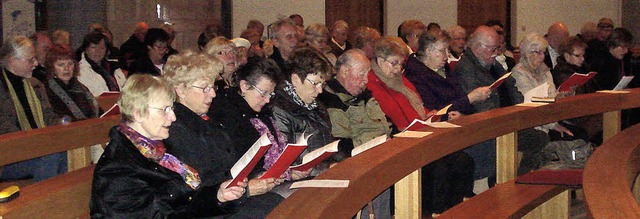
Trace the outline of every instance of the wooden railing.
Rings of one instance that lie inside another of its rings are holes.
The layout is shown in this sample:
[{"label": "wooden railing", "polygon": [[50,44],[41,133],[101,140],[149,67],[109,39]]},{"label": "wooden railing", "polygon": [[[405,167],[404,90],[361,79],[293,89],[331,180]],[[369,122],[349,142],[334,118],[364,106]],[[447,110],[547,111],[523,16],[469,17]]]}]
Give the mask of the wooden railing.
[{"label": "wooden railing", "polygon": [[396,192],[396,218],[420,218],[419,168],[452,153],[486,140],[499,137],[497,146],[498,160],[498,184],[516,178],[516,131],[561,120],[590,115],[604,113],[604,135],[606,139],[620,131],[620,110],[640,107],[640,89],[632,89],[626,94],[594,93],[559,99],[556,103],[537,107],[526,107],[516,106],[498,109],[463,117],[455,122],[463,127],[452,129],[425,129],[434,133],[432,135],[419,139],[396,138],[370,150],[342,162],[320,175],[315,179],[338,179],[351,181],[348,188],[301,188],[285,200],[270,214],[268,218],[351,218],[361,208],[378,194],[396,183],[396,190],[404,191],[400,195]]},{"label": "wooden railing", "polygon": [[[103,144],[109,141],[108,130],[120,122],[120,115],[97,119],[92,119],[27,131],[0,135],[0,166],[30,159],[50,154],[68,151],[69,172],[65,174],[20,188],[20,195],[15,199],[9,202],[0,204],[0,218],[66,218],[89,217],[89,202],[93,169],[90,158],[90,145]],[[109,107],[115,103],[116,97],[105,99],[98,99],[102,106]],[[2,185],[10,185],[10,181]]]},{"label": "wooden railing", "polygon": [[640,124],[628,128],[614,136],[602,144],[593,154],[587,164],[584,172],[583,183],[584,195],[590,216],[594,218],[640,218],[640,207],[636,199],[632,193],[632,188],[634,184],[638,185],[637,178],[640,171]]}]

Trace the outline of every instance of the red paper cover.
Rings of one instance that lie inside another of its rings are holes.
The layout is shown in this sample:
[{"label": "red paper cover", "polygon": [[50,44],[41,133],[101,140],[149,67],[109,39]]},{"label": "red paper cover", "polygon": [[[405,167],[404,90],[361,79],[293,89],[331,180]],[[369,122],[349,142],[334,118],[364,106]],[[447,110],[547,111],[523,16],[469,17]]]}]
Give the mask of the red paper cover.
[{"label": "red paper cover", "polygon": [[573,87],[580,86],[584,84],[589,80],[594,77],[597,73],[595,72],[591,72],[587,74],[583,74],[575,73],[558,87],[558,91],[561,92],[566,92],[571,91],[572,86]]},{"label": "red paper cover", "polygon": [[271,168],[265,172],[265,174],[259,178],[263,179],[272,178],[279,178],[289,167],[298,157],[304,150],[308,146],[304,145],[297,145],[289,144],[271,167]]},{"label": "red paper cover", "polygon": [[332,152],[326,151],[324,153],[315,159],[309,162],[308,163],[290,167],[290,169],[298,171],[306,171],[316,166],[328,158],[336,152]]},{"label": "red paper cover", "polygon": [[232,187],[235,186],[241,181],[248,177],[248,176],[267,151],[271,146],[271,144],[267,144],[269,145],[264,145],[260,147],[258,151],[255,155],[245,167],[238,174],[231,182],[226,188]]},{"label": "red paper cover", "polygon": [[539,170],[530,172],[521,176],[516,179],[516,183],[525,184],[531,184],[554,185],[558,185],[574,187],[582,187],[582,179],[583,169],[569,169],[567,170]]}]

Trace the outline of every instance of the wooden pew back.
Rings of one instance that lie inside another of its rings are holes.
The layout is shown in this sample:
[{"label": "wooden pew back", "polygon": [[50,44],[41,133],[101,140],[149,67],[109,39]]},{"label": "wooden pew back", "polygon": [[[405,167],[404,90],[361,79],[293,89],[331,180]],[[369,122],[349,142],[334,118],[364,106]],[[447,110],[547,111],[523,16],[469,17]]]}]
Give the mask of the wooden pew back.
[{"label": "wooden pew back", "polygon": [[294,217],[317,218],[348,218],[356,214],[361,208],[378,194],[401,179],[425,165],[454,152],[486,140],[524,129],[561,120],[631,108],[640,106],[640,89],[631,89],[629,94],[615,94],[595,93],[560,99],[556,103],[538,107],[525,107],[515,106],[493,110],[464,117],[454,122],[463,126],[455,129],[425,129],[434,133],[421,139],[394,139],[354,157],[347,159],[320,175],[315,179],[338,179],[351,181],[348,188],[305,188],[299,189],[270,213],[269,218],[289,218]]}]

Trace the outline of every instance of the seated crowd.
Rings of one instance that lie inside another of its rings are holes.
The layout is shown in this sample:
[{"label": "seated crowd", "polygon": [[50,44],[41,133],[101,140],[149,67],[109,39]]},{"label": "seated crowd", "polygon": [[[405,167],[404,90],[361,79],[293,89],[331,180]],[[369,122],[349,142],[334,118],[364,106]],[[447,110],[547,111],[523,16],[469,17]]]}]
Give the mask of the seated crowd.
[{"label": "seated crowd", "polygon": [[[438,110],[451,105],[440,121],[453,121],[463,116],[526,102],[526,92],[547,84],[546,96],[559,98],[614,88],[623,76],[634,76],[640,74],[631,61],[632,34],[626,28],[615,28],[611,19],[603,18],[595,25],[589,22],[578,36],[570,36],[566,25],[559,22],[551,25],[546,34],[528,33],[519,46],[519,60],[515,60],[513,48],[505,40],[505,27],[500,22],[490,21],[474,30],[470,35],[459,25],[442,30],[436,22],[427,25],[417,20],[404,21],[398,28],[398,36],[382,36],[375,28],[359,27],[351,31],[349,26],[343,19],[331,24],[310,24],[305,29],[301,15],[294,15],[268,25],[270,35],[263,40],[264,24],[252,19],[239,38],[229,39],[219,34],[220,25],[208,25],[197,41],[199,50],[176,51],[171,45],[176,33],[170,25],[152,29],[144,22],[136,23],[136,30],[119,49],[113,46],[111,32],[101,25],[92,25],[75,53],[69,45],[67,32],[58,30],[51,37],[45,32],[38,32],[29,38],[22,36],[9,37],[0,48],[0,63],[3,68],[0,80],[1,118],[0,134],[16,132],[98,117],[106,109],[98,109],[96,98],[104,92],[121,92],[118,101],[122,114],[122,123],[112,128],[109,134],[111,140],[106,147],[92,146],[92,160],[96,165],[90,202],[91,218],[130,217],[199,217],[262,218],[295,190],[289,188],[292,182],[312,178],[350,156],[352,149],[381,135],[391,136],[404,130],[417,130],[423,126],[409,126],[415,119],[427,120]],[[434,217],[481,191],[473,183],[486,179],[485,187],[494,186],[496,176],[496,140],[489,140],[442,158],[424,167],[422,181],[423,213]],[[518,131],[518,150],[523,153],[517,174],[523,174],[545,166],[541,152],[549,142],[580,139],[598,144],[602,122],[587,116]],[[301,164],[303,155],[337,140],[339,151],[316,167],[306,170],[288,170],[279,177],[261,178],[289,144],[297,142],[302,135],[309,136],[308,146],[293,164]],[[0,181],[32,178],[36,182],[66,172],[67,160],[65,152],[7,165],[0,170]],[[261,136],[267,136],[271,146],[247,178],[231,187],[231,168]],[[387,189],[362,209],[362,215],[374,214],[378,218],[391,218],[391,192]],[[588,84],[559,93],[556,88],[574,73],[587,73],[591,71],[599,72]],[[623,127],[637,123],[639,117],[636,109],[623,112]],[[488,86],[508,72],[512,73],[499,88],[492,89]],[[628,87],[640,87],[640,78],[635,78]]]}]

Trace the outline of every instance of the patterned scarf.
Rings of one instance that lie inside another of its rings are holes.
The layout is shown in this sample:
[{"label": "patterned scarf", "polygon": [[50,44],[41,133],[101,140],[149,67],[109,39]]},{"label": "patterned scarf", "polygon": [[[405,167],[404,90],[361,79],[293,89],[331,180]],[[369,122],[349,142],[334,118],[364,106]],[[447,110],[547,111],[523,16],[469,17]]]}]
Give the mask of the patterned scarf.
[{"label": "patterned scarf", "polygon": [[[50,89],[58,96],[71,112],[76,120],[83,120],[87,118],[82,111],[64,89],[60,86],[56,80],[52,78],[48,80],[48,84]],[[74,81],[69,82],[72,88],[69,90],[72,92],[79,92],[83,94],[87,100],[91,103],[92,107],[93,115],[98,115],[98,105],[96,100],[89,90],[88,90],[82,86],[76,86],[71,85]]]},{"label": "patterned scarf", "polygon": [[152,140],[140,134],[123,122],[119,125],[118,130],[128,138],[133,143],[143,156],[174,172],[178,173],[189,187],[193,189],[197,189],[201,182],[198,172],[194,169],[186,164],[182,163],[179,159],[169,153],[165,153],[166,149],[163,142],[160,140]]},{"label": "patterned scarf", "polygon": [[90,65],[93,71],[94,71],[100,75],[105,81],[109,89],[109,91],[119,91],[119,88],[115,79],[109,72],[109,70],[90,59],[83,53],[85,55],[85,59]]},{"label": "patterned scarf", "polygon": [[[272,144],[266,153],[263,167],[266,171],[272,166],[280,155],[284,150],[286,146],[286,141],[284,137],[276,127],[272,127],[275,129],[272,133],[267,126],[263,121],[258,118],[251,118],[250,121],[256,130],[262,135],[267,134],[268,138]],[[289,170],[285,173],[286,175],[286,179],[290,179]],[[275,120],[271,117],[270,118],[271,124],[275,124]],[[275,132],[276,136],[273,135]]]},{"label": "patterned scarf", "polygon": [[295,87],[288,81],[285,81],[285,85],[283,89],[287,94],[293,98],[293,100],[296,104],[305,108],[308,110],[312,110],[318,107],[318,105],[316,101],[314,99],[314,102],[310,104],[307,104],[303,102],[303,101],[298,95],[295,91]]},{"label": "patterned scarf", "polygon": [[[37,128],[42,128],[46,127],[43,114],[42,108],[39,100],[33,88],[27,79],[22,79],[25,95],[27,99],[29,107],[31,110],[33,118],[35,121]],[[2,73],[5,81],[6,81],[9,92],[15,108],[21,130],[26,131],[36,127],[32,127],[26,114],[25,110],[17,96],[16,92],[7,75],[6,71],[3,69]]]},{"label": "patterned scarf", "polygon": [[390,77],[386,76],[377,64],[372,62],[371,68],[376,76],[388,87],[393,90],[402,94],[408,100],[410,104],[421,118],[419,119],[426,119],[426,114],[424,106],[420,96],[415,92],[408,87],[404,85],[404,83],[402,75],[398,75],[394,74]]}]

